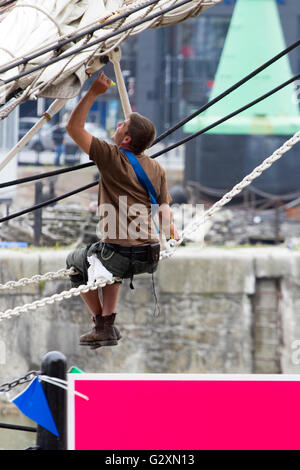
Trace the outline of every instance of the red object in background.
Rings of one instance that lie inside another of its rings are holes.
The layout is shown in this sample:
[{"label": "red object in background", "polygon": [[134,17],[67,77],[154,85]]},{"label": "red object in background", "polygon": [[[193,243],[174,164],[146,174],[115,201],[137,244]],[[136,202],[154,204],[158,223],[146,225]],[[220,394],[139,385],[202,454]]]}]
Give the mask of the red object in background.
[{"label": "red object in background", "polygon": [[188,58],[195,57],[194,47],[191,45],[185,45],[181,47],[181,54],[184,58]]},{"label": "red object in background", "polygon": [[283,375],[215,375],[193,374],[102,374],[105,379],[101,379],[101,374],[70,374],[73,378],[76,390],[90,397],[88,402],[77,396],[74,401],[74,435],[71,447],[80,450],[189,450],[300,450],[300,439],[298,425],[300,421],[300,409],[298,405],[300,390],[300,377]]},{"label": "red object in background", "polygon": [[207,81],[206,86],[208,87],[206,88],[212,89],[214,84],[214,81]]}]

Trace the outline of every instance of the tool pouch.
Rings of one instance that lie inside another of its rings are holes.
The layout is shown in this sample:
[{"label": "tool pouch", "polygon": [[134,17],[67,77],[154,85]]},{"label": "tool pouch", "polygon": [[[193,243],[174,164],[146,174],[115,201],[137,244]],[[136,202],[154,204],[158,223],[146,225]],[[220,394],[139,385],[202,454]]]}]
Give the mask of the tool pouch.
[{"label": "tool pouch", "polygon": [[148,245],[148,262],[151,263],[156,263],[159,261],[160,255],[160,243],[153,243],[155,244]]}]

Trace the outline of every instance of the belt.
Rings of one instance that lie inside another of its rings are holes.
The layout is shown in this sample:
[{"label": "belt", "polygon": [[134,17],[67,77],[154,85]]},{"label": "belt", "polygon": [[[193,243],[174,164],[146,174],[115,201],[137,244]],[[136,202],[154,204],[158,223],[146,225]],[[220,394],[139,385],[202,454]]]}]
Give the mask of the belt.
[{"label": "belt", "polygon": [[148,253],[148,249],[149,245],[141,246],[124,246],[116,244],[104,243],[104,245],[113,250],[125,256],[129,256],[137,254],[144,255],[142,254],[147,255]]},{"label": "belt", "polygon": [[[128,272],[131,278],[130,287],[132,289],[134,289],[133,285],[134,269],[134,265],[132,264],[136,259],[143,262],[147,261],[151,264],[155,262],[158,262],[159,258],[159,250],[160,246],[159,243],[152,244],[140,246],[123,246],[116,244],[112,244],[103,242],[103,245],[116,252],[126,257],[130,258],[130,266]],[[153,277],[153,271],[152,274]]]}]

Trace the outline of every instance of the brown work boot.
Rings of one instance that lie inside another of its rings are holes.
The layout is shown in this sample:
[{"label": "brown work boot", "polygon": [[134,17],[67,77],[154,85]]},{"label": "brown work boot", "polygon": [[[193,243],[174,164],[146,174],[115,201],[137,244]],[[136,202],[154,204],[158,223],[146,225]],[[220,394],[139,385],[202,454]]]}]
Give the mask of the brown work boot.
[{"label": "brown work boot", "polygon": [[[107,325],[111,327],[114,331],[116,336],[117,341],[122,338],[122,337],[119,330],[114,324],[116,313],[112,313],[111,315],[102,317],[103,318],[104,318]],[[99,342],[97,341],[92,344],[90,344],[91,348],[92,349],[96,349],[102,346],[103,345]],[[95,322],[95,317],[93,317],[93,321]]]},{"label": "brown work boot", "polygon": [[117,336],[113,327],[112,324],[114,320],[114,314],[107,316],[103,316],[99,314],[95,316],[94,322],[95,324],[91,331],[85,334],[80,337],[80,345],[95,346],[99,347],[102,346],[111,346],[118,345]]},{"label": "brown work boot", "polygon": [[117,339],[118,340],[122,338],[122,337],[118,328],[114,323],[116,315],[116,313],[112,313],[111,315],[107,317],[107,321],[113,328],[115,332]]},{"label": "brown work boot", "polygon": [[[116,315],[116,313],[113,313],[109,316],[107,316],[108,320],[107,321],[113,326],[113,330],[114,328],[116,334],[117,340],[121,339],[122,337],[118,328],[114,323]],[[92,316],[92,320],[95,324],[95,318],[96,317]]]}]

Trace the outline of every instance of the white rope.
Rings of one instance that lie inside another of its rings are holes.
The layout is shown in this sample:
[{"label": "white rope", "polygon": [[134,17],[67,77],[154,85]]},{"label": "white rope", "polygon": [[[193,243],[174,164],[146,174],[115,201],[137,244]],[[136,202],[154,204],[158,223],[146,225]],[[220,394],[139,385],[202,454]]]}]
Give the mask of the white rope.
[{"label": "white rope", "polygon": [[69,391],[69,393],[73,393],[73,394],[78,396],[88,401],[89,399],[89,397],[77,391],[71,392],[68,387],[68,382],[62,379],[60,379],[56,377],[52,377],[45,375],[40,375],[38,376],[39,380],[41,380],[47,382],[53,385],[55,385],[65,390]]},{"label": "white rope", "polygon": [[[58,42],[76,35],[100,23],[103,24],[105,30],[105,22],[128,11],[132,10],[148,2],[145,0],[142,1],[138,0],[136,1],[130,2],[130,6],[126,5],[126,7],[122,6],[120,9],[113,13],[108,11],[97,18],[97,20],[83,27],[73,29],[71,33],[63,34],[65,35],[60,34],[55,41],[49,42],[38,48],[30,50],[27,54],[29,55],[34,54],[54,45]],[[135,19],[141,19],[157,9],[161,9],[167,6],[176,4],[179,0],[175,0],[172,2],[169,0],[163,0],[158,4],[150,6],[146,14],[142,11],[133,15]],[[224,0],[213,0],[209,1],[201,0],[195,0],[193,4],[190,8],[196,11],[213,6]],[[120,24],[129,25],[134,21],[129,17],[106,27],[112,31],[116,31],[120,26]],[[13,7],[31,7],[41,11],[48,16],[49,20],[53,21],[57,28],[59,28],[59,26],[55,19],[44,10],[33,5],[16,5]],[[2,67],[15,64],[14,63],[22,58],[21,56],[17,57],[11,52],[7,50],[14,59],[14,60],[1,64]],[[186,11],[185,6],[175,10],[182,14],[182,11]],[[169,13],[161,16],[170,16],[175,17]],[[156,18],[154,22],[161,21]],[[95,35],[98,33],[95,30]],[[152,28],[152,22],[150,26]]]},{"label": "white rope", "polygon": [[19,4],[21,5],[16,4],[15,6],[14,4],[14,8],[32,8],[40,12],[46,16],[51,22],[53,22],[57,29],[60,37],[62,34],[62,32],[58,23],[57,22],[48,12],[41,8],[36,6],[37,5],[25,4]]},{"label": "white rope", "polygon": [[[54,40],[50,42],[45,43],[41,46],[35,49],[29,50],[26,55],[31,55],[40,52],[45,49],[55,45],[59,42],[60,42],[84,31],[92,27],[97,25],[99,22],[106,21],[109,19],[109,15],[106,14],[99,18],[95,21],[89,24],[58,37]],[[14,59],[8,62],[1,64],[1,67],[12,66],[13,66],[16,61],[20,60],[21,57],[17,57],[10,52],[12,51],[6,50],[7,54],[8,53],[15,58]]]},{"label": "white rope", "polygon": [[61,269],[56,272],[49,272],[45,274],[41,275],[35,275],[30,278],[25,278],[27,277],[22,278],[17,281],[9,281],[4,284],[0,284],[0,291],[16,289],[17,288],[25,287],[32,284],[37,284],[41,282],[50,280],[63,279],[70,275],[76,274],[76,269],[75,271],[73,267],[69,269]]},{"label": "white rope", "polygon": [[[176,248],[181,244],[185,237],[199,228],[205,221],[207,217],[211,217],[225,205],[229,202],[255,179],[261,175],[267,169],[300,141],[300,130],[294,136],[287,141],[269,157],[267,158],[239,183],[236,185],[209,209],[203,216],[192,221],[181,234],[181,238],[178,242],[171,240],[167,249],[161,252],[160,260],[166,259],[174,255]],[[0,313],[0,322],[5,318],[10,318],[32,310],[46,306],[62,300],[68,299],[73,296],[77,296],[90,290],[95,290],[99,287],[103,287],[108,284],[112,284],[120,278],[115,278],[110,282],[102,278],[92,283],[82,285],[77,288],[73,288],[68,291],[64,291],[59,294],[55,294],[51,296],[20,307],[20,306]],[[70,274],[69,270],[62,269],[56,273],[48,273],[42,276],[44,280],[51,279],[56,279],[58,275],[65,277]],[[25,285],[29,285],[31,279],[32,281],[34,277],[25,281]],[[3,290],[8,283],[3,286]],[[21,282],[21,280],[15,282]]]},{"label": "white rope", "polygon": [[[274,162],[280,158],[295,145],[300,141],[300,130],[281,147],[266,159],[230,191],[223,196],[221,200],[216,203],[199,218],[195,218],[182,233],[179,242],[171,241],[165,251],[161,252],[160,259],[165,259],[170,257],[174,254],[176,249],[183,241],[186,237],[195,231],[204,223],[207,218],[211,217],[234,197],[238,194],[263,172],[271,166]],[[110,282],[104,279],[100,279],[94,283],[83,285],[38,301],[0,313],[0,321],[4,318],[9,318],[13,316],[63,300],[98,287],[103,287]],[[10,281],[0,286],[0,290],[11,289],[26,286],[30,284],[48,280],[61,279],[75,273],[72,268],[70,269],[62,269],[57,272],[52,272],[41,275],[36,275],[31,278],[23,278],[18,281]],[[131,109],[124,83],[120,78],[122,75],[119,67],[120,53],[110,53],[110,59],[114,65],[122,103],[125,116],[129,113]],[[189,16],[189,12],[196,14],[195,6],[190,6],[187,11],[186,7],[177,9],[185,13],[185,17]],[[19,148],[14,148],[0,166],[0,171],[8,162],[8,157],[12,158]],[[201,2],[196,9],[200,10],[204,6],[210,6],[216,3],[216,0],[212,0],[212,2]],[[158,23],[156,19],[151,22],[152,27],[162,24],[163,14]],[[105,55],[115,47],[115,44],[99,54],[100,55]],[[142,29],[147,29],[150,24],[142,25]],[[134,2],[133,7],[144,2]],[[117,40],[118,45],[122,41],[123,37]],[[152,6],[147,13],[142,16],[146,16],[153,8]],[[170,17],[176,16],[177,12],[170,15]],[[158,8],[163,8],[162,1]],[[131,31],[125,33],[126,38]],[[96,55],[94,50],[92,56]],[[31,138],[27,135],[28,140],[26,142]]]},{"label": "white rope", "polygon": [[279,149],[275,150],[273,154],[267,158],[240,182],[237,184],[218,201],[208,210],[203,215],[191,222],[181,234],[181,239],[177,242],[175,242],[176,246],[179,246],[185,238],[199,228],[207,219],[211,217],[225,205],[228,203],[245,188],[249,185],[275,162],[280,159],[283,155],[296,145],[300,140],[300,131],[299,131],[283,144]]},{"label": "white rope", "polygon": [[[72,30],[72,32],[66,33],[49,42],[45,43],[41,46],[37,48],[29,50],[27,53],[29,55],[35,54],[39,52],[57,44],[57,43],[81,33],[99,24],[103,24],[103,28],[107,28],[111,29],[113,27],[110,25],[105,27],[105,22],[111,19],[115,16],[119,16],[126,11],[129,11],[133,9],[146,3],[149,0],[137,0],[135,1],[130,1],[128,2],[124,1],[125,6],[121,9],[112,14],[112,12],[108,12],[104,13],[100,16],[94,21],[78,28]],[[21,57],[16,57],[10,50],[0,47],[13,57],[13,60],[1,64],[1,67],[5,67],[13,64],[17,61],[21,59]],[[204,1],[203,6],[209,7],[213,6],[218,2],[224,0],[212,0],[210,1]],[[125,18],[119,21],[115,28],[116,29],[127,20]],[[199,8],[202,9],[202,3]],[[14,5],[11,9],[17,5]]]},{"label": "white rope", "polygon": [[[0,172],[12,159],[32,138],[48,120],[63,107],[67,100],[68,99],[59,99],[54,102],[39,121],[32,127],[10,151],[0,164]],[[114,59],[112,60],[114,64],[117,81],[123,106],[127,114],[131,112],[131,109],[122,75],[118,61],[120,60],[121,55],[116,54],[116,60],[113,50],[126,38],[131,34],[131,29],[122,35],[113,46],[97,54],[100,56],[111,54]],[[13,110],[17,105],[21,103],[27,98],[29,94],[32,96],[42,92],[44,88],[48,87],[50,83],[45,83],[43,86],[39,85],[34,88],[33,86],[37,78],[36,78],[30,86],[24,90],[23,94],[16,100],[7,106],[4,110],[0,111],[0,117],[3,118]],[[51,81],[54,82],[73,59],[72,55],[71,57],[56,74]],[[94,63],[94,72],[97,64],[97,69],[98,69],[104,66],[99,61]],[[88,58],[87,65],[97,52],[95,49]],[[144,17],[151,12],[154,7],[152,6],[141,16]],[[146,29],[150,26],[148,25],[143,25],[143,29]],[[144,3],[145,2],[137,2],[134,6]],[[88,74],[92,73],[88,64],[89,72],[86,73]],[[87,38],[84,38],[84,42],[87,42]],[[38,75],[39,77],[43,71]]]},{"label": "white rope", "polygon": [[63,300],[70,299],[71,297],[80,295],[82,293],[86,293],[90,290],[95,290],[99,287],[103,287],[108,284],[112,284],[118,279],[116,278],[111,282],[106,279],[102,278],[92,283],[84,284],[76,288],[72,288],[68,291],[63,291],[58,294],[54,294],[50,297],[46,297],[43,299],[35,301],[32,303],[17,307],[13,309],[10,309],[0,313],[0,322],[4,319],[11,318],[30,311],[50,305]]},{"label": "white rope", "polygon": [[0,49],[1,50],[5,52],[9,55],[15,60],[16,60],[15,55],[10,51],[6,48],[1,46]]},{"label": "white rope", "polygon": [[[82,44],[82,40],[73,45],[68,49],[71,53],[73,47],[75,52],[68,61],[67,66],[63,64],[64,60],[58,63],[57,68],[62,63],[62,70],[66,69],[64,73],[55,71],[55,77],[47,75],[47,80],[41,80],[35,88],[34,92],[37,96],[42,93],[44,88],[54,83],[58,75],[60,80],[69,74],[76,72],[81,66],[86,66],[92,56],[96,55],[106,55],[118,44],[125,40],[128,36],[137,34],[146,29],[151,28],[170,25],[182,21],[190,16],[192,17],[198,14],[204,9],[213,6],[223,0],[213,0],[209,1],[201,0],[192,0],[190,5],[186,5],[178,8],[170,13],[166,13],[139,26],[137,26],[129,30],[129,34],[120,34],[108,40],[104,48],[101,42],[97,45],[86,49],[77,54],[75,49]],[[143,11],[134,13],[123,21],[121,20],[122,26],[128,26],[135,21],[147,17],[147,15],[160,11],[164,7],[175,6],[179,0],[165,0],[147,9],[146,13]],[[0,118],[3,119],[17,106],[29,97],[24,93],[11,103],[3,107],[0,113]],[[113,16],[124,13],[124,12],[142,5],[145,1],[130,2],[130,7],[123,5]],[[28,86],[28,81],[37,72],[33,72],[32,75],[22,78],[18,82],[20,87]],[[101,35],[106,34],[104,28],[103,30],[95,31],[93,36],[88,39],[92,41],[96,38],[101,39]],[[115,32],[120,28],[118,23],[114,27],[108,26],[107,31]],[[113,17],[104,14],[99,21],[104,23]],[[74,29],[72,32],[73,36],[84,28]],[[51,64],[46,69],[50,68],[52,74],[53,68]],[[7,85],[3,84],[0,87],[6,89]],[[99,52],[102,45],[101,54]],[[66,35],[59,37],[68,37]],[[9,63],[13,64],[14,60]],[[28,62],[27,66],[31,65]]]}]

